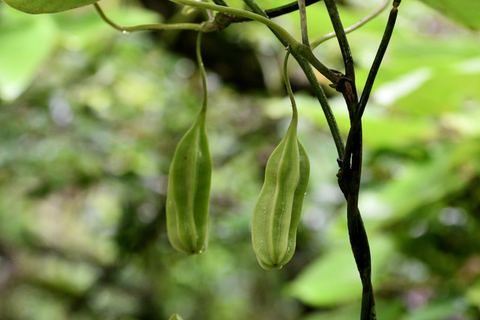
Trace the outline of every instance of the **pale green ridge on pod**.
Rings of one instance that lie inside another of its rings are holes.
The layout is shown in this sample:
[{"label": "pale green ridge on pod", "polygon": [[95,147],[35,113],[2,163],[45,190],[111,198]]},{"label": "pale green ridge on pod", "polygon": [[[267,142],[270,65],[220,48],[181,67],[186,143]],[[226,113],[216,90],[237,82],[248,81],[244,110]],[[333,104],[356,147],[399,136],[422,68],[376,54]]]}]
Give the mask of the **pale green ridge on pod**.
[{"label": "pale green ridge on pod", "polygon": [[99,1],[100,0],[1,0],[13,8],[26,13],[34,14],[49,13],[53,13],[65,11],[85,6],[90,5]]},{"label": "pale green ridge on pod", "polygon": [[273,152],[267,163],[264,184],[254,209],[252,224],[252,239],[253,247],[260,265],[265,269],[280,269],[292,258],[296,244],[296,232],[300,219],[304,196],[307,188],[310,169],[308,157],[297,137],[297,119],[295,114],[284,138]]},{"label": "pale green ridge on pod", "polygon": [[182,320],[184,319],[177,314],[172,315],[169,319],[170,320]]},{"label": "pale green ridge on pod", "polygon": [[196,121],[180,141],[174,155],[169,172],[166,213],[168,238],[174,248],[187,254],[201,253],[206,249],[208,240],[208,220],[209,200],[212,166],[205,127],[206,109],[204,108],[199,114]]}]

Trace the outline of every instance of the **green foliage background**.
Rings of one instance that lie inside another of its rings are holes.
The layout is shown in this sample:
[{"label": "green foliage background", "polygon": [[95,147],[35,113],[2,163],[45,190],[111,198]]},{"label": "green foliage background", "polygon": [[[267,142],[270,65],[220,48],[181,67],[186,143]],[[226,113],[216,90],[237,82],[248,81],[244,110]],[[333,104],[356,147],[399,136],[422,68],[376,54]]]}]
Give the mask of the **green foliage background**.
[{"label": "green foliage background", "polygon": [[[291,108],[283,90],[280,68],[284,52],[265,27],[252,23],[231,26],[224,33],[243,47],[249,48],[262,64],[266,90],[240,92],[211,71],[209,75],[210,107],[207,122],[214,168],[212,183],[210,242],[207,253],[189,258],[173,250],[166,237],[164,208],[168,168],[177,142],[192,122],[201,105],[201,87],[194,61],[167,49],[162,39],[147,33],[123,35],[108,27],[90,7],[59,14],[32,16],[20,13],[0,4],[0,319],[50,320],[63,319],[165,319],[177,312],[185,319],[276,319],[329,320],[358,318],[361,286],[348,242],[343,198],[336,183],[336,153],[318,102],[303,89],[305,80],[296,64],[290,63],[300,116],[299,136],[310,156],[312,171],[294,258],[280,271],[265,271],[259,267],[251,247],[249,228],[253,207],[261,187],[266,159],[285,133]],[[392,43],[380,72],[364,121],[365,149],[361,209],[371,242],[378,315],[381,320],[476,319],[480,318],[480,42],[477,34],[460,29],[421,2],[403,1]],[[363,84],[386,22],[386,13],[349,36],[358,70],[357,82]],[[125,25],[157,21],[162,18],[132,2],[127,7],[114,1],[102,0],[108,16]],[[323,3],[309,7],[309,28],[311,39],[332,31]],[[340,8],[345,25],[355,22],[380,3],[374,0]],[[322,62],[341,70],[341,59],[334,39],[315,50]],[[326,87],[342,133],[348,133],[348,115],[339,95]],[[295,13],[277,20],[298,35],[298,18]],[[276,1],[258,2],[265,7],[276,5]],[[167,34],[172,39],[184,34]]]}]

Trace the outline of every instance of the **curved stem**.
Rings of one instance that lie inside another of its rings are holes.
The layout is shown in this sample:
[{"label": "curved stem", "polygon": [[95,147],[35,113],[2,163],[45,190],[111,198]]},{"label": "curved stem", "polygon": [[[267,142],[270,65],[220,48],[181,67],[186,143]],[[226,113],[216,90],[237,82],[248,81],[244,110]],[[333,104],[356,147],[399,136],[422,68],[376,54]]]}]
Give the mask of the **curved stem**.
[{"label": "curved stem", "polygon": [[[317,98],[323,111],[336,147],[339,159],[344,159],[345,149],[344,143],[333,113],[329,104],[326,96],[311,66],[307,60],[297,53],[291,50],[291,53],[301,67],[309,82],[315,95]],[[256,4],[254,0],[243,0],[255,13],[266,16],[265,12]],[[273,33],[284,46],[288,46],[288,44],[284,38],[273,30],[272,31]]]},{"label": "curved stem", "polygon": [[[354,24],[344,29],[345,33],[347,34],[359,28],[376,17],[377,16],[387,7],[390,1],[391,0],[385,0],[383,4],[374,11],[360,20]],[[335,32],[331,32],[311,42],[311,46],[313,50],[315,48],[317,47],[322,43],[328,40],[336,37],[336,33]]]},{"label": "curved stem", "polygon": [[297,0],[298,2],[300,16],[301,30],[302,39],[302,43],[307,46],[310,46],[308,35],[307,18],[306,11],[306,7],[305,0]]},{"label": "curved stem", "polygon": [[94,6],[98,13],[105,22],[114,28],[125,33],[150,30],[193,30],[197,31],[208,32],[215,31],[217,28],[213,22],[207,21],[200,24],[190,23],[166,24],[147,24],[129,27],[122,26],[116,23],[111,20],[106,16],[101,8],[97,3],[93,3]]},{"label": "curved stem", "polygon": [[285,56],[284,63],[284,68],[283,72],[284,80],[288,96],[289,96],[291,102],[292,108],[292,121],[298,121],[298,115],[297,106],[294,97],[293,92],[289,78],[288,73],[288,59],[290,55],[291,51],[290,48],[287,52]]},{"label": "curved stem", "polygon": [[[299,9],[298,1],[295,1],[288,4],[282,6],[264,10],[262,10],[268,18],[273,18],[290,13]],[[246,18],[242,17],[232,16],[229,15],[228,17],[223,17],[231,23],[238,23],[242,22],[251,21],[251,19]],[[321,1],[323,0],[305,0],[305,5],[308,6],[317,2]],[[217,3],[218,0],[215,1],[215,3],[220,5],[220,3]]]},{"label": "curved stem", "polygon": [[198,66],[199,67],[202,81],[203,89],[203,103],[202,107],[201,112],[206,112],[208,101],[208,96],[207,79],[206,72],[202,58],[201,53],[201,46],[202,32],[199,32],[197,37],[196,48],[196,54]]},{"label": "curved stem", "polygon": [[328,125],[333,138],[339,159],[343,159],[345,154],[345,145],[336,121],[336,120],[324,91],[320,84],[314,71],[309,63],[305,59],[294,52],[292,54],[302,69],[310,84],[313,91],[319,102],[326,119]]},{"label": "curved stem", "polygon": [[255,13],[245,10],[222,6],[217,5],[209,3],[191,0],[169,0],[175,3],[200,8],[207,9],[219,12],[223,12],[232,15],[240,16],[254,20],[262,23],[274,30],[283,36],[293,48],[299,45],[299,44],[293,36],[289,32],[279,25],[269,19]]},{"label": "curved stem", "polygon": [[233,8],[202,2],[191,0],[170,0],[172,2],[199,8],[207,9],[232,15],[245,17],[262,23],[281,36],[285,39],[292,50],[302,56],[316,68],[316,69],[336,85],[340,78],[332,71],[321,63],[315,56],[309,47],[298,42],[289,32],[279,25],[267,18],[266,16],[257,14],[249,11]]}]

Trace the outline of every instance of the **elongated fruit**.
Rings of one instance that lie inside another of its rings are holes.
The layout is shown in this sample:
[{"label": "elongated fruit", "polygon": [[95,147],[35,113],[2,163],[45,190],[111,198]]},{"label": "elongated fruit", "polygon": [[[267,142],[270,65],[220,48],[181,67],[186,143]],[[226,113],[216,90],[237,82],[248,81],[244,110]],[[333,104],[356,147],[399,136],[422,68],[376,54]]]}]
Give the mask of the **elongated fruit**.
[{"label": "elongated fruit", "polygon": [[180,141],[175,152],[170,168],[166,210],[167,222],[167,235],[174,248],[187,254],[201,253],[206,249],[208,241],[208,220],[209,200],[212,166],[205,126],[208,100],[206,73],[201,56],[201,43],[202,33],[198,32],[196,53],[202,79],[204,95],[202,108],[195,122]]},{"label": "elongated fruit", "polygon": [[209,199],[212,165],[205,128],[205,121],[206,109],[202,109],[193,125],[179,142],[172,161],[169,173],[166,214],[167,218],[167,231],[169,239],[174,248],[187,254],[202,253],[207,247]]},{"label": "elongated fruit", "polygon": [[291,50],[287,50],[284,62],[284,78],[287,91],[290,98],[292,109],[292,120],[284,138],[273,152],[267,163],[264,184],[254,209],[252,224],[252,242],[259,264],[265,269],[279,269],[291,259],[295,250],[297,229],[300,219],[304,196],[307,188],[310,170],[309,160],[304,148],[297,138],[298,114],[296,104],[288,75],[288,60]]},{"label": "elongated fruit", "polygon": [[76,8],[89,5],[97,2],[100,0],[1,0],[8,5],[20,11],[32,14],[49,13],[53,13],[65,11]]},{"label": "elongated fruit", "polygon": [[292,258],[296,244],[296,232],[300,219],[303,200],[308,184],[310,168],[308,157],[303,146],[298,140],[296,131],[297,127],[296,113],[284,138],[273,152],[267,163],[264,184],[254,209],[252,225],[252,242],[259,264],[265,269],[280,269]]}]

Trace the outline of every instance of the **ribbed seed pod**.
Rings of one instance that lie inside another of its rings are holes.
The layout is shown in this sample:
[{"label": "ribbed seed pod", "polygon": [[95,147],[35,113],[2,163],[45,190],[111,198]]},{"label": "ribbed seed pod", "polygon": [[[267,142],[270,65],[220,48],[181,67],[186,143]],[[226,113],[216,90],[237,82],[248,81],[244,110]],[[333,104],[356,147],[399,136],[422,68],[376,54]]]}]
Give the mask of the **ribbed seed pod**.
[{"label": "ribbed seed pod", "polygon": [[304,196],[308,185],[310,166],[308,156],[302,144],[298,141],[297,134],[298,117],[296,105],[287,75],[287,63],[289,54],[287,53],[284,66],[286,87],[291,100],[293,113],[291,123],[284,138],[273,152],[267,163],[264,184],[261,191],[254,209],[252,224],[252,242],[259,264],[265,269],[279,269],[291,259],[295,250],[297,229],[300,219]]},{"label": "ribbed seed pod", "polygon": [[296,232],[300,219],[304,196],[307,188],[310,169],[308,157],[296,134],[296,121],[292,121],[285,137],[276,148],[268,160],[265,175],[265,181],[254,209],[252,225],[252,242],[259,264],[265,269],[279,269],[292,258],[296,244]]},{"label": "ribbed seed pod", "polygon": [[209,199],[212,165],[205,128],[205,112],[201,112],[196,121],[181,140],[178,145],[173,158],[169,173],[166,214],[167,218],[167,231],[169,239],[174,248],[187,254],[201,253],[206,249],[207,243]]},{"label": "ribbed seed pod", "polygon": [[188,254],[202,253],[206,249],[208,241],[208,220],[209,200],[212,166],[205,126],[207,105],[207,97],[205,73],[200,56],[200,45],[201,33],[199,33],[197,44],[197,54],[204,84],[204,105],[194,124],[179,142],[172,161],[169,173],[166,210],[168,238],[173,247],[179,251]]}]

